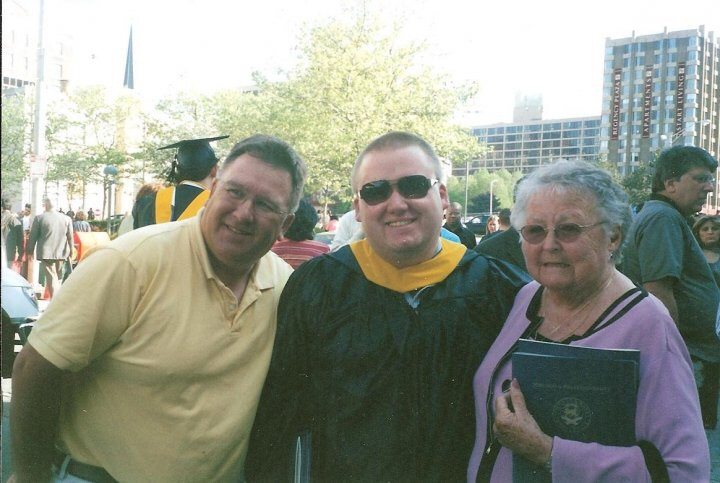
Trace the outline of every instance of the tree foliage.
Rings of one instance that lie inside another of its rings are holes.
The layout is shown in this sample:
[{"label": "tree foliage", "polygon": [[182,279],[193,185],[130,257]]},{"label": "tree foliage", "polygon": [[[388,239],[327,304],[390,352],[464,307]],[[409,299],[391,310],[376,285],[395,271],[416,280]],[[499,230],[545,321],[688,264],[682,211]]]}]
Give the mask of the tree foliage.
[{"label": "tree foliage", "polygon": [[29,174],[28,166],[25,161],[28,121],[25,109],[25,95],[2,96],[2,119],[0,140],[1,144],[1,164],[2,168],[1,187],[4,194],[17,189],[22,182]]},{"label": "tree foliage", "polygon": [[108,165],[116,166],[121,177],[133,173],[135,169],[132,156],[127,152],[126,131],[129,119],[139,111],[138,101],[130,96],[122,96],[111,98],[103,87],[93,86],[74,90],[68,97],[54,103],[49,110],[46,131],[48,155],[48,171],[46,177],[46,182],[65,182],[69,200],[79,196],[84,198],[87,183],[98,183],[103,181],[103,168]]},{"label": "tree foliage", "polygon": [[213,98],[219,127],[237,139],[260,130],[284,138],[300,152],[309,164],[308,191],[318,194],[325,201],[346,199],[350,196],[349,175],[356,156],[371,139],[392,130],[405,130],[417,133],[434,145],[440,156],[452,159],[464,159],[477,156],[481,150],[469,132],[452,124],[451,119],[457,105],[475,92],[475,86],[450,87],[446,78],[419,64],[424,47],[419,44],[399,44],[399,29],[383,26],[376,18],[360,13],[347,22],[335,20],[307,31],[300,40],[300,63],[283,81],[271,82],[256,74],[257,91],[252,93],[223,93]]},{"label": "tree foliage", "polygon": [[[467,213],[484,213],[489,211],[490,189],[490,184],[495,180],[493,184],[493,213],[503,208],[511,208],[513,203],[513,193],[515,185],[522,176],[522,172],[518,171],[511,172],[506,170],[493,171],[492,173],[485,169],[481,169],[469,176],[467,184]],[[448,182],[448,190],[450,201],[465,205],[465,176],[451,178]]]}]

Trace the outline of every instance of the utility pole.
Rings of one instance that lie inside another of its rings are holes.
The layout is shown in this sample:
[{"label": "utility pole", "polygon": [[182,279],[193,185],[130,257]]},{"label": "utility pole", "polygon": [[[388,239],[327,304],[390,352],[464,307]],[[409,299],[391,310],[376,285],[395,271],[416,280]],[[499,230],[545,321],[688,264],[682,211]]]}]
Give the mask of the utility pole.
[{"label": "utility pole", "polygon": [[[39,16],[37,50],[37,74],[35,94],[33,139],[31,163],[40,163],[41,166],[46,165],[45,152],[45,127],[46,123],[45,114],[44,82],[45,68],[44,29],[44,0],[39,0]],[[40,170],[31,168],[31,213],[33,217],[39,214],[42,201],[41,185],[44,179],[44,168]],[[28,279],[34,287],[38,281],[38,261],[33,258],[28,268]]]}]

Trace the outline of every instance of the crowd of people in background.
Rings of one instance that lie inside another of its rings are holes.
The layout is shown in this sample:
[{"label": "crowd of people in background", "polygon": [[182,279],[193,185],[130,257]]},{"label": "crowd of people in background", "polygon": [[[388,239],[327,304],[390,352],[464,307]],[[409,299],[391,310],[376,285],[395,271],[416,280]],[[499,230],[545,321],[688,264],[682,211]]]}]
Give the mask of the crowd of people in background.
[{"label": "crowd of people in background", "polygon": [[[711,464],[704,430],[716,429],[720,378],[720,217],[697,214],[714,184],[717,160],[700,148],[672,147],[657,158],[651,198],[634,213],[623,190],[602,168],[579,161],[562,161],[533,171],[516,183],[512,206],[489,214],[483,236],[476,236],[463,224],[463,205],[450,199],[440,162],[432,146],[414,133],[390,132],[375,139],[359,154],[349,176],[353,196],[351,210],[340,216],[302,196],[306,165],[287,143],[271,136],[255,135],[236,144],[222,164],[208,143],[222,137],[184,141],[165,147],[178,149],[168,182],[143,185],[117,239],[82,264],[43,315],[18,359],[13,384],[12,442],[15,471],[25,479],[84,475],[88,481],[141,480],[303,481],[314,480],[510,481],[519,457],[542,479],[573,481],[708,481]],[[634,441],[628,447],[562,438],[543,430],[525,404],[523,388],[513,378],[511,355],[520,338],[573,346],[640,350],[640,366]],[[2,233],[8,260],[17,270],[42,240],[54,240],[55,252],[38,251],[51,295],[57,293],[74,232],[90,231],[94,210],[60,213],[45,199],[45,212],[31,220],[29,206],[16,216],[3,200]],[[48,422],[60,427],[57,435],[44,429]],[[314,238],[331,233],[329,244]]]}]

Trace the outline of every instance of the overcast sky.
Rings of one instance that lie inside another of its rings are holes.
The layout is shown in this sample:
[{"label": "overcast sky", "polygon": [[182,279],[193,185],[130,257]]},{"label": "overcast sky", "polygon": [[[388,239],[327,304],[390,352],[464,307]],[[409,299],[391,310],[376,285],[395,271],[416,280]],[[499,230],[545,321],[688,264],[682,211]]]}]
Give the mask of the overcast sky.
[{"label": "overcast sky", "polygon": [[[545,118],[600,115],[604,47],[605,37],[618,38],[662,32],[666,26],[669,31],[691,29],[702,25],[720,35],[720,0],[605,0],[594,2],[586,0],[519,1],[495,0],[388,0],[365,2],[386,18],[401,21],[409,38],[426,41],[430,49],[426,61],[458,81],[478,80],[483,90],[477,100],[478,123],[511,122],[515,91],[543,94]],[[254,70],[271,75],[279,69],[289,70],[297,56],[297,37],[303,28],[343,14],[352,0],[45,0],[48,31],[67,30],[75,37],[76,75],[88,82],[121,86],[130,24],[133,25],[136,89],[152,96],[183,89],[204,92],[247,85]]]}]

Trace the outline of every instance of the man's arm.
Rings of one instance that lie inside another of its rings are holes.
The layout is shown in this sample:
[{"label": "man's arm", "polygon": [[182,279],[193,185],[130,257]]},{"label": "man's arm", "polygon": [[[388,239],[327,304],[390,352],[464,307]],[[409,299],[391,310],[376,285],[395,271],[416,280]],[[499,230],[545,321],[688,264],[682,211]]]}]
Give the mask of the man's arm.
[{"label": "man's arm", "polygon": [[673,279],[669,277],[667,277],[654,281],[645,282],[643,286],[647,291],[657,297],[665,306],[668,310],[674,322],[678,325],[678,313],[677,304],[674,296],[673,287]]},{"label": "man's arm", "polygon": [[39,237],[39,224],[37,221],[37,216],[31,222],[30,231],[27,245],[26,249],[26,253],[28,257],[33,257],[36,243]]},{"label": "man's arm", "polygon": [[71,255],[69,256],[72,256],[72,248],[74,243],[73,236],[73,227],[72,220],[69,219],[67,224],[66,231],[66,237],[68,245],[70,248]]},{"label": "man's arm", "polygon": [[15,481],[19,483],[49,481],[52,461],[55,453],[54,445],[58,426],[60,403],[60,390],[64,372],[52,364],[36,351],[30,344],[26,344],[18,356],[13,368],[11,412],[10,416],[12,465],[15,473]]}]

